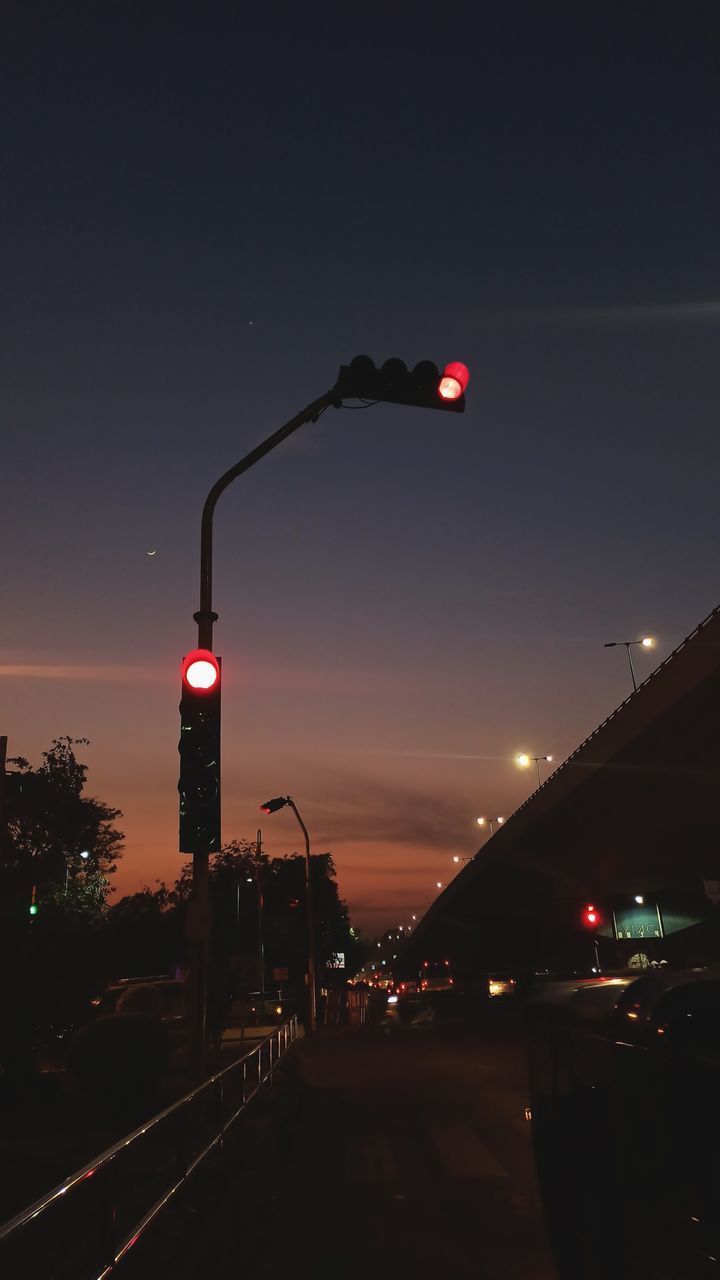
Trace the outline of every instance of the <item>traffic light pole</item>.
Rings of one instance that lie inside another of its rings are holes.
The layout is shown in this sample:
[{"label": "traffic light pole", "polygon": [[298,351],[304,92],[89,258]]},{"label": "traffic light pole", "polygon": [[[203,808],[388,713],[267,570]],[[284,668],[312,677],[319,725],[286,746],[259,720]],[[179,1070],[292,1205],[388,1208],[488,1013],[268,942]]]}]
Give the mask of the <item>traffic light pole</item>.
[{"label": "traffic light pole", "polygon": [[[198,1082],[205,1078],[207,1053],[207,984],[209,944],[211,933],[211,914],[209,884],[209,855],[205,852],[193,852],[192,896],[188,905],[186,931],[189,966],[188,1001],[189,1005],[191,1066],[194,1079]],[[200,609],[193,616],[198,625],[198,648],[212,650],[213,626],[218,617],[212,607],[213,518],[218,500],[228,486],[302,426],[317,419],[331,405],[340,406],[341,400],[334,387],[309,405],[222,475],[209,492],[202,511],[200,562]],[[308,897],[308,943],[312,943],[312,910],[309,891],[309,837],[295,809],[306,838]],[[314,952],[310,950],[309,967],[312,1026],[315,1022]]]},{"label": "traffic light pole", "polygon": [[[368,356],[360,356],[341,368],[335,386],[309,405],[221,476],[210,491],[204,505],[201,524],[200,607],[194,618],[198,625],[198,648],[212,651],[213,629],[217,616],[212,607],[213,518],[218,499],[229,485],[303,425],[317,420],[329,406],[341,407],[344,398],[360,398],[372,402],[379,401],[464,412],[464,394],[469,376],[467,368],[459,362],[446,365],[443,372],[429,361],[423,361],[410,372],[400,359],[387,361],[379,371]],[[191,1057],[196,1080],[202,1079],[205,1073],[206,1045],[206,997],[208,948],[210,935],[209,854],[193,852],[193,894],[189,903],[187,939],[189,944]],[[312,908],[310,890],[309,838],[297,811],[292,805],[306,838],[308,901],[309,977],[311,992],[311,1022],[315,1023],[315,989]]]}]

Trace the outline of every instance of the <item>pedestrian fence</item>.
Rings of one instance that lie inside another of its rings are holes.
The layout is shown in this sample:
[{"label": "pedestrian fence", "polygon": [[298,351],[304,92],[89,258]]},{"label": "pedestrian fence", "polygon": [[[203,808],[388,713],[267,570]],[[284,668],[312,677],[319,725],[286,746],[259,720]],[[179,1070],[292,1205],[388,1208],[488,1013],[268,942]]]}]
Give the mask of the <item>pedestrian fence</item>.
[{"label": "pedestrian fence", "polygon": [[276,1068],[299,1034],[295,1015],[238,1059],[129,1134],[0,1227],[0,1274],[10,1280],[104,1280],[113,1275],[146,1230],[208,1156],[222,1147],[225,1136],[257,1093],[272,1079]]}]

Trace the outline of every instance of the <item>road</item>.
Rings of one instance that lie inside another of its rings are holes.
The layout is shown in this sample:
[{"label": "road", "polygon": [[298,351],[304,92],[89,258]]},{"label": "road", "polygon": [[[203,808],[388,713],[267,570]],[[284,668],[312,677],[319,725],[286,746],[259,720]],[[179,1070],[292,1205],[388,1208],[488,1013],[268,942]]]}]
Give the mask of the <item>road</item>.
[{"label": "road", "polygon": [[266,1110],[257,1112],[201,1189],[194,1191],[190,1231],[178,1221],[161,1230],[147,1261],[148,1275],[161,1264],[180,1280],[200,1276],[328,1275],[347,1280],[450,1277],[454,1280],[554,1280],[555,1273],[544,1234],[529,1133],[522,1033],[515,1020],[493,1010],[484,1022],[450,1021],[419,1027],[384,1026],[321,1036],[298,1045]]}]

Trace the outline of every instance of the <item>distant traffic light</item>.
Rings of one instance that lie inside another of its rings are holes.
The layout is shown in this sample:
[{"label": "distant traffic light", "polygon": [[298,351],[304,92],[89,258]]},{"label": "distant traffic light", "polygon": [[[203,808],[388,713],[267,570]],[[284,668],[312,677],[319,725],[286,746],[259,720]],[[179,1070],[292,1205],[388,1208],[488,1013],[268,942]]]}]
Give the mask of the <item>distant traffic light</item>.
[{"label": "distant traffic light", "polygon": [[179,850],[186,853],[211,854],[219,852],[221,845],[220,818],[220,751],[221,695],[220,660],[208,650],[193,650],[183,660],[180,710],[181,726],[178,748],[180,756],[180,774],[178,789],[180,798],[179,821]]},{"label": "distant traffic light", "polygon": [[389,359],[379,369],[370,357],[361,355],[354,358],[349,365],[341,367],[336,386],[340,396],[390,402],[462,413],[465,407],[464,395],[469,379],[468,367],[458,361],[448,364],[442,372],[431,361],[422,361],[411,370],[400,359]]},{"label": "distant traffic light", "polygon": [[270,814],[275,812],[284,807],[288,804],[288,799],[285,797],[277,797],[269,800],[260,806],[260,811]]},{"label": "distant traffic light", "polygon": [[35,917],[38,913],[37,894],[36,886],[32,885],[31,902],[29,908],[29,913],[31,917]]},{"label": "distant traffic light", "polygon": [[600,913],[596,907],[592,904],[587,904],[584,908],[582,914],[582,921],[585,926],[589,928],[595,928],[600,924],[601,918]]}]

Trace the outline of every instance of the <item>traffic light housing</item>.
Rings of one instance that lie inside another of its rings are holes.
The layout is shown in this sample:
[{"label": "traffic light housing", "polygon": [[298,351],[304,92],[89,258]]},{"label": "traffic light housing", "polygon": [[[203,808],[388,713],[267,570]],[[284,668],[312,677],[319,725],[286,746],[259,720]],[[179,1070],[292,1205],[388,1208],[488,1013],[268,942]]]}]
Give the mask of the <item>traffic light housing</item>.
[{"label": "traffic light housing", "polygon": [[362,355],[354,358],[349,365],[341,367],[336,385],[340,398],[358,398],[374,401],[383,401],[462,413],[465,408],[465,391],[470,377],[466,365],[456,362],[446,365],[442,373],[432,361],[422,361],[411,370],[400,359],[389,359],[379,369],[370,357]]},{"label": "traffic light housing", "polygon": [[178,748],[180,756],[179,798],[179,852],[208,855],[218,853],[221,847],[220,814],[220,736],[221,714],[221,660],[208,650],[194,650],[183,659],[180,710],[181,727]]},{"label": "traffic light housing", "polygon": [[277,797],[269,800],[260,806],[261,811],[269,814],[273,813],[286,806],[288,802],[287,797]]}]

